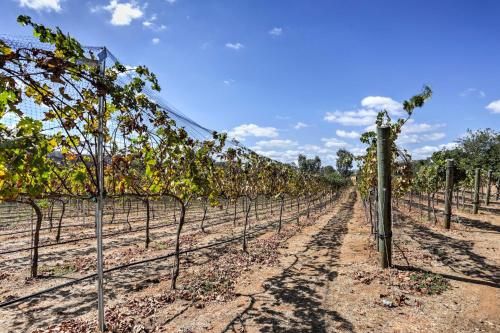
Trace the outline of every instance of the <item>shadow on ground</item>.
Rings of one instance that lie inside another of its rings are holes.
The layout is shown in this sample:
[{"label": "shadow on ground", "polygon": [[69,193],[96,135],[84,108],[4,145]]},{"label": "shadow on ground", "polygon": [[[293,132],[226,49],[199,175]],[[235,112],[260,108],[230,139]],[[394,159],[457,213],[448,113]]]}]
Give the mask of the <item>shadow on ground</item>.
[{"label": "shadow on ground", "polygon": [[267,280],[263,284],[265,289],[264,293],[249,295],[241,295],[249,297],[250,303],[244,311],[240,314],[225,328],[224,332],[247,331],[247,328],[252,327],[251,331],[270,332],[331,332],[336,329],[346,332],[353,332],[353,325],[334,310],[325,305],[331,282],[335,280],[337,276],[336,268],[344,235],[347,231],[347,222],[351,219],[357,194],[353,192],[346,203],[342,205],[339,211],[318,234],[313,237],[304,250],[295,255],[295,259],[292,264],[285,269],[282,274]]},{"label": "shadow on ground", "polygon": [[[97,308],[96,297],[95,280],[91,279],[84,282],[45,293],[28,301],[22,302],[0,309],[0,320],[8,317],[13,318],[4,327],[0,327],[0,332],[24,332],[39,328],[46,328],[50,325],[75,318],[90,312],[95,312]],[[115,271],[105,274],[105,303],[107,307],[120,296],[131,294],[163,279],[169,279],[172,260],[165,259],[160,261],[149,262]],[[186,254],[181,256],[181,272],[185,271],[187,266],[201,265],[214,259],[218,252],[214,252],[217,248],[222,249],[233,245],[233,243],[225,243],[215,247]],[[257,237],[274,229],[276,222],[270,223],[265,219],[261,219],[258,225],[263,228],[256,229],[257,224],[252,225],[252,238]],[[216,243],[228,238],[227,233],[213,239],[206,244]],[[164,318],[166,324],[180,314],[180,312],[171,318]],[[317,214],[316,207],[311,207],[311,214]],[[223,223],[217,221],[209,226]],[[296,214],[294,209],[290,214]],[[225,252],[220,251],[220,256]],[[269,216],[268,220],[273,219]],[[285,218],[289,216],[284,214]]]},{"label": "shadow on ground", "polygon": [[[468,218],[463,216],[459,216],[455,214],[456,210],[455,206],[453,206],[452,211],[452,222],[458,224],[471,228],[478,229],[477,231],[487,232],[500,233],[500,226],[495,225],[491,223],[477,219]],[[422,213],[421,212],[421,216],[427,215],[427,212],[433,212],[427,205],[423,203],[413,202],[412,205],[416,211],[420,209]],[[444,215],[444,209],[440,207],[435,207],[436,217],[439,224],[442,220]],[[409,201],[404,199],[402,201],[406,203]],[[452,226],[453,229],[453,223]]]},{"label": "shadow on ground", "polygon": [[[479,279],[496,288],[500,288],[500,268],[494,264],[485,257],[478,254],[473,251],[474,245],[473,241],[454,238],[452,234],[447,235],[434,230],[404,215],[397,213],[399,219],[405,226],[409,235],[420,244],[421,247],[433,255],[437,260],[451,268],[454,272],[463,274],[468,278]],[[411,223],[403,223],[406,221]]]}]

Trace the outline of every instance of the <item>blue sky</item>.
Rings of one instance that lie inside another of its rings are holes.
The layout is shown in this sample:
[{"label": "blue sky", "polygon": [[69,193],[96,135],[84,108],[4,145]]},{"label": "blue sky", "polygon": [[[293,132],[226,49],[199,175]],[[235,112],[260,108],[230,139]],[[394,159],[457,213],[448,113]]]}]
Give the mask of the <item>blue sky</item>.
[{"label": "blue sky", "polygon": [[319,155],[325,164],[334,163],[335,153],[342,146],[356,153],[363,152],[358,137],[373,121],[373,115],[381,108],[386,108],[396,117],[400,112],[400,102],[418,92],[427,83],[434,91],[433,99],[423,108],[417,111],[401,137],[400,144],[412,152],[415,158],[421,158],[451,144],[468,129],[500,127],[500,1],[491,0],[475,1],[446,0],[436,1],[383,1],[365,0],[349,1],[181,0],[87,0],[1,0],[0,33],[26,36],[30,32],[15,22],[16,15],[25,14],[46,25],[57,26],[77,37],[86,45],[106,45],[124,64],[149,66],[159,76],[163,98],[183,113],[206,127],[227,131],[258,152],[283,161],[294,161],[299,152],[310,156]]}]

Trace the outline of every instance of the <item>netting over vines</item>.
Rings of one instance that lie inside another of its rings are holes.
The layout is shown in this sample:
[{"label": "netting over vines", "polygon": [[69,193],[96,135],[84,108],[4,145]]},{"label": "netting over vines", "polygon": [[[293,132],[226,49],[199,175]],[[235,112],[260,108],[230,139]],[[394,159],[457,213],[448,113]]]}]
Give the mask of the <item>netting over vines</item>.
[{"label": "netting over vines", "polygon": [[[281,231],[282,226],[323,208],[338,196],[340,188],[349,182],[345,179],[328,179],[320,175],[301,171],[296,167],[271,160],[227,139],[226,134],[213,131],[198,124],[170,106],[162,99],[156,76],[143,66],[130,67],[122,65],[110,51],[103,47],[83,47],[72,37],[32,22],[30,18],[21,16],[18,21],[33,28],[36,38],[0,37],[0,238],[4,240],[0,253],[0,261],[6,265],[9,276],[18,280],[29,266],[31,279],[49,272],[73,277],[73,281],[26,295],[15,295],[1,300],[0,307],[6,307],[73,284],[94,279],[102,280],[102,271],[109,273],[172,257],[170,276],[172,289],[176,288],[181,255],[226,244],[241,242],[245,253],[249,252],[249,238],[272,228]],[[116,248],[130,247],[129,238],[143,243],[145,249],[153,249],[151,254],[142,252],[124,262],[125,255]],[[106,238],[115,261],[102,253],[101,240]],[[207,242],[202,236],[209,228],[218,236]],[[97,238],[97,273],[83,275],[95,271],[95,243],[88,243]],[[82,246],[88,250],[82,253],[78,250]],[[160,255],[157,251],[164,250],[169,252]]]},{"label": "netting over vines", "polygon": [[[146,86],[143,90],[144,95],[159,105],[162,109],[166,111],[179,127],[184,127],[192,138],[203,139],[210,138],[213,131],[199,124],[185,115],[165,101],[163,97],[157,92],[152,90],[150,86]],[[25,49],[37,49],[51,51],[55,49],[53,45],[49,43],[42,43],[34,37],[4,35],[0,34],[0,39],[4,41],[8,46],[14,50]],[[96,56],[102,52],[104,57],[103,59],[105,64],[108,69],[120,62],[116,56],[108,49],[104,47],[83,46],[84,53],[86,57]],[[46,109],[46,107],[36,104],[29,98],[22,103],[22,108],[25,114],[41,120]],[[125,85],[131,82],[137,76],[130,72],[120,73],[117,79],[117,83],[121,85]],[[39,81],[47,83],[51,88],[56,86],[41,74],[32,76]],[[47,131],[51,129],[55,130],[61,127],[55,122],[46,122],[43,129]],[[67,94],[74,97],[77,95],[77,91],[68,89],[69,84],[65,84]],[[16,119],[4,118],[2,123],[12,126]],[[86,86],[83,82],[71,82],[80,90]],[[35,70],[32,65],[26,70]],[[86,88],[91,88],[88,84]],[[126,68],[132,69],[131,66]],[[236,145],[236,142],[231,143]]]}]

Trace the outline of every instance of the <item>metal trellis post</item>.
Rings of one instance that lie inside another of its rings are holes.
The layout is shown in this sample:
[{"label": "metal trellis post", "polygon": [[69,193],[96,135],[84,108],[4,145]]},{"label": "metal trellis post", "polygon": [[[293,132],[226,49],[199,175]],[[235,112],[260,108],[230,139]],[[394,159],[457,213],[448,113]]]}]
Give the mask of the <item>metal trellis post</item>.
[{"label": "metal trellis post", "polygon": [[[100,93],[98,101],[98,130],[97,147],[98,169],[97,167],[98,192],[96,200],[96,213],[95,217],[96,221],[97,257],[97,283],[98,305],[98,328],[100,332],[104,332],[105,328],[104,312],[103,259],[103,245],[102,234],[103,228],[102,224],[103,220],[104,190],[104,125],[105,103],[105,95],[101,94]],[[104,76],[105,68],[105,61],[107,54],[106,47],[98,54],[100,75]]]}]

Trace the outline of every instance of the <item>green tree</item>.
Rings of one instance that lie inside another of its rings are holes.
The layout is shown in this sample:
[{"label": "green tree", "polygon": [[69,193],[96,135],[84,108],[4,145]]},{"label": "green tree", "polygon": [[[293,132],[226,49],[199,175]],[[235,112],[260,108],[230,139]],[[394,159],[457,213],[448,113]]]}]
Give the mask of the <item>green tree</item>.
[{"label": "green tree", "polygon": [[489,128],[482,130],[478,130],[474,132],[469,129],[465,137],[458,139],[459,147],[463,154],[463,158],[467,159],[467,163],[470,168],[479,168],[486,170],[500,171],[500,132],[499,132]]},{"label": "green tree", "polygon": [[339,188],[340,187],[349,183],[348,179],[342,175],[331,166],[326,166],[322,168],[322,172],[321,173],[326,183],[328,183],[334,190]]},{"label": "green tree", "polygon": [[351,175],[351,171],[354,157],[353,154],[348,151],[344,149],[341,149],[337,151],[337,155],[336,166],[338,171],[342,176],[347,177]]},{"label": "green tree", "polygon": [[302,172],[313,173],[319,173],[321,169],[321,159],[317,156],[316,155],[313,159],[309,159],[304,155],[300,154],[298,157],[298,164],[299,168]]}]

